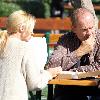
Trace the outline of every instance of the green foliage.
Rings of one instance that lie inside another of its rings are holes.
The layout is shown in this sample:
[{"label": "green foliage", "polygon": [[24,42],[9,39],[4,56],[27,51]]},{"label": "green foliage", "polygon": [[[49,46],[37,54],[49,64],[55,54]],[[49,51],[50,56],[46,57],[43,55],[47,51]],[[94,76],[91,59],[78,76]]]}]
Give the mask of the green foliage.
[{"label": "green foliage", "polygon": [[48,17],[50,17],[50,5],[49,4],[45,2],[44,5],[45,11],[45,15],[46,19]]},{"label": "green foliage", "polygon": [[30,1],[20,0],[16,0],[16,3],[15,1],[11,2],[11,0],[2,1],[0,0],[0,17],[3,16],[8,16],[13,12],[17,10],[22,9],[32,14],[36,17],[43,17],[41,18],[45,17],[45,6],[44,8],[45,5],[41,2],[37,1],[33,0],[35,1],[32,1],[28,2]]},{"label": "green foliage", "polygon": [[100,3],[100,0],[92,0],[93,3]]},{"label": "green foliage", "polygon": [[[52,1],[53,0],[0,0],[0,17],[3,16],[7,16],[11,14],[12,12],[17,10],[22,9],[30,13],[36,17],[39,18],[46,18],[51,16],[50,11],[51,8],[50,5]],[[100,4],[100,0],[93,0],[91,1],[95,4]],[[100,14],[100,11],[96,11],[96,13],[99,17]]]},{"label": "green foliage", "polygon": [[35,16],[35,17],[40,18],[50,17],[50,8],[51,10],[50,5],[52,1],[53,0],[0,0],[0,16],[7,16],[11,14],[12,12],[17,10],[22,9],[30,13]]},{"label": "green foliage", "polygon": [[1,0],[0,5],[0,17],[3,16],[7,16],[14,11],[21,9],[22,8],[18,5],[14,3],[12,3],[2,2]]},{"label": "green foliage", "polygon": [[50,5],[52,1],[53,0],[42,0],[42,2],[44,6],[44,15],[46,18],[51,16],[50,13],[50,8],[51,10]]},{"label": "green foliage", "polygon": [[45,12],[43,3],[35,1],[31,1],[29,2],[17,2],[18,5],[20,5],[22,9],[32,14],[36,17],[43,17],[41,18],[45,17]]},{"label": "green foliage", "polygon": [[45,9],[44,6],[46,5],[41,2],[33,1],[28,2],[24,0],[19,1],[21,0],[19,0],[15,2],[10,2],[12,1],[9,2],[5,1],[7,2],[1,1],[0,4],[0,16],[7,16],[11,14],[13,12],[17,10],[22,9],[32,14],[36,17],[45,17]]}]

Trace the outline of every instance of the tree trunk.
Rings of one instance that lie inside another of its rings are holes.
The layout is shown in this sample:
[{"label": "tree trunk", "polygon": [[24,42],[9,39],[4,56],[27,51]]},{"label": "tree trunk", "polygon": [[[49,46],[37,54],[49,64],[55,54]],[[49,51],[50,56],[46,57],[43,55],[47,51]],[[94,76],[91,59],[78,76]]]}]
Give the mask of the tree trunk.
[{"label": "tree trunk", "polygon": [[95,28],[98,29],[98,19],[95,13],[95,11],[91,0],[70,0],[72,5],[75,9],[82,7],[86,8],[87,9],[93,14],[95,21]]}]

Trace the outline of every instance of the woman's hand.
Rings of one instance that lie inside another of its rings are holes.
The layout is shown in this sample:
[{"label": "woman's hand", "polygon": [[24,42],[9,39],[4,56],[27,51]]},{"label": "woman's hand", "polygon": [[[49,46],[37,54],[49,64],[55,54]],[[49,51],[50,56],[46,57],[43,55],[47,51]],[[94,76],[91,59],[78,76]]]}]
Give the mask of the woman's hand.
[{"label": "woman's hand", "polygon": [[51,73],[52,77],[55,77],[62,72],[62,68],[60,67],[57,67],[53,68],[48,68],[47,71],[49,71]]}]

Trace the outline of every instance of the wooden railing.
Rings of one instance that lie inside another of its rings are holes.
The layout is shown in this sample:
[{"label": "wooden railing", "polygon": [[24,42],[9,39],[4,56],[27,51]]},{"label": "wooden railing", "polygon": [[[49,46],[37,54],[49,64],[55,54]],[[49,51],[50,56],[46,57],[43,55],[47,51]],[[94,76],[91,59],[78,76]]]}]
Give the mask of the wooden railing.
[{"label": "wooden railing", "polygon": [[[60,18],[45,18],[47,19],[43,18],[36,18],[36,24],[34,30],[38,30],[42,31],[42,30],[46,31],[53,30],[63,30],[61,31],[66,30],[71,30],[71,21],[69,17],[67,17],[62,19]],[[0,28],[6,28],[6,25],[7,17],[0,17]]]},{"label": "wooden railing", "polygon": [[[67,4],[66,2],[64,5],[64,8],[70,10],[74,8],[72,6]],[[100,12],[100,3],[99,5],[95,5],[94,3],[93,7],[94,5],[94,10],[97,10],[95,11],[99,10]]]},{"label": "wooden railing", "polygon": [[[40,30],[41,33],[44,29],[44,31],[59,30],[64,31],[71,30],[72,29],[72,25],[70,17],[65,17],[67,18],[36,18],[36,24],[34,30],[35,32]],[[6,28],[6,25],[7,17],[0,17],[0,28]],[[98,26],[100,29],[100,22],[99,20]]]}]

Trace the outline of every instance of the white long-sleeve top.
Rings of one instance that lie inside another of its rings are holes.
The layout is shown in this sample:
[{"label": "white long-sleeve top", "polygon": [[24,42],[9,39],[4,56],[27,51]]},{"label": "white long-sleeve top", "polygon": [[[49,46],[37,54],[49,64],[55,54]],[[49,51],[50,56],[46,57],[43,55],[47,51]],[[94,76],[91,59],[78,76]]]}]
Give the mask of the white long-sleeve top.
[{"label": "white long-sleeve top", "polygon": [[46,65],[48,55],[47,51],[47,47],[46,38],[44,37],[33,37],[27,42],[30,47],[31,45],[31,47],[34,51],[35,58],[40,69],[44,69],[45,63]]},{"label": "white long-sleeve top", "polygon": [[27,43],[16,38],[10,38],[7,43],[4,53],[1,55],[0,56],[0,100],[28,100],[28,96],[27,94],[28,90],[41,89],[45,87],[50,79],[52,78],[50,73],[44,70],[42,70],[38,67],[40,67],[35,58],[35,56],[34,52],[31,48],[31,46],[27,46],[29,45]]}]

